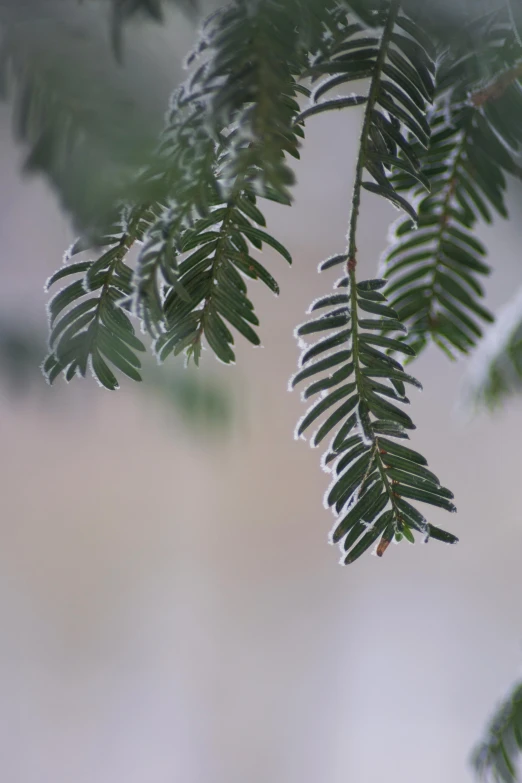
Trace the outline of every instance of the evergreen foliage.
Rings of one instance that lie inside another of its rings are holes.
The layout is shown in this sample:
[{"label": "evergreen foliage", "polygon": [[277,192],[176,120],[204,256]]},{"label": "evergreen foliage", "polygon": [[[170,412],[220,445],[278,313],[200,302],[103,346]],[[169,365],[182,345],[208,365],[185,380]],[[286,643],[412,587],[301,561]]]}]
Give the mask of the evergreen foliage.
[{"label": "evergreen foliage", "polygon": [[0,98],[7,98],[12,105],[15,135],[25,146],[24,171],[43,173],[58,195],[62,207],[73,219],[76,229],[83,232],[103,220],[118,201],[127,200],[130,195],[137,171],[150,164],[164,116],[163,94],[167,94],[162,85],[144,96],[137,65],[156,81],[160,74],[146,53],[134,57],[134,66],[130,67],[125,38],[126,29],[141,20],[160,21],[169,7],[182,9],[187,14],[196,9],[192,0],[83,0],[3,0],[0,4]]},{"label": "evergreen foliage", "polygon": [[123,37],[125,24],[130,20],[138,16],[157,22],[163,22],[165,7],[168,2],[179,6],[185,10],[194,13],[196,9],[196,4],[195,0],[149,0],[108,0],[109,4],[111,39],[114,54],[119,61],[123,61]]},{"label": "evergreen foliage", "polygon": [[[402,320],[409,328],[408,342],[419,352],[432,340],[448,354],[468,353],[482,336],[482,325],[494,319],[481,302],[484,293],[479,277],[491,273],[484,257],[487,251],[473,233],[478,220],[491,222],[493,210],[507,218],[505,202],[506,176],[520,174],[516,156],[522,140],[518,123],[510,120],[519,116],[522,109],[522,93],[518,84],[520,47],[506,14],[491,14],[476,21],[469,30],[461,29],[453,47],[443,47],[437,59],[437,92],[429,112],[430,142],[428,151],[415,150],[423,162],[423,173],[430,183],[430,193],[423,193],[414,179],[401,171],[394,177],[395,187],[418,201],[418,220],[401,220],[395,228],[395,240],[386,255],[386,273],[390,281],[387,291]],[[479,32],[486,35],[486,45],[476,40]]]},{"label": "evergreen foliage", "polygon": [[[258,346],[258,319],[246,282],[260,280],[276,295],[280,288],[257,252],[271,246],[289,263],[289,252],[267,229],[262,207],[265,199],[291,204],[294,167],[306,125],[316,114],[359,106],[363,113],[346,247],[321,265],[322,271],[336,266],[342,271],[331,292],[311,305],[312,318],[296,330],[304,349],[293,385],[308,381],[303,397],[316,399],[297,427],[299,437],[316,424],[312,445],[327,444],[323,463],[333,476],[325,501],[337,516],[331,538],[341,546],[343,562],[350,563],[375,543],[380,556],[392,540],[422,538],[454,543],[457,537],[432,525],[417,508],[417,501],[453,511],[452,494],[426,466],[426,458],[403,443],[416,426],[405,411],[407,386],[420,386],[403,366],[432,340],[451,356],[473,349],[492,316],[483,304],[481,277],[489,273],[485,249],[473,233],[479,220],[490,221],[494,211],[506,218],[506,175],[519,175],[516,153],[522,141],[520,128],[522,48],[511,8],[502,5],[486,12],[462,7],[463,23],[456,34],[419,4],[397,0],[285,0],[236,0],[210,16],[188,61],[190,76],[173,94],[166,125],[151,164],[140,168],[122,200],[105,213],[105,225],[94,221],[72,253],[89,251],[89,259],[67,262],[49,281],[50,287],[68,282],[50,301],[50,353],[43,366],[50,383],[62,372],[67,380],[90,371],[103,387],[117,389],[119,373],[140,381],[140,354],[145,348],[134,328],[139,322],[160,362],[181,353],[198,363],[206,346],[224,363],[234,362],[237,334]],[[386,199],[406,215],[395,224],[393,242],[386,252],[382,279],[358,280],[358,221],[363,190]],[[114,52],[121,56],[121,24],[139,10],[159,20],[162,3],[113,1]]]},{"label": "evergreen foliage", "polygon": [[522,388],[522,290],[519,289],[510,302],[499,312],[495,323],[478,347],[473,357],[468,375],[464,396],[466,403],[492,410],[500,407],[511,397],[519,393]]},{"label": "evergreen foliage", "polygon": [[[331,291],[311,305],[311,318],[296,330],[303,350],[293,385],[308,381],[302,398],[314,401],[297,426],[298,438],[314,427],[312,445],[325,445],[324,465],[333,477],[325,502],[336,513],[332,539],[341,546],[343,562],[351,563],[375,543],[380,556],[392,540],[434,539],[453,544],[457,537],[432,525],[417,508],[418,502],[453,511],[452,494],[427,467],[426,459],[405,443],[415,426],[405,409],[407,387],[421,386],[404,368],[431,340],[452,357],[474,349],[492,316],[483,303],[482,277],[490,272],[485,248],[475,235],[476,223],[507,215],[505,200],[507,177],[519,175],[522,56],[519,6],[500,2],[485,9],[462,2],[457,8],[458,27],[443,21],[425,4],[407,0],[235,0],[210,15],[187,62],[190,76],[173,93],[163,133],[152,156],[134,167],[134,175],[90,221],[82,214],[82,235],[48,285],[55,291],[49,306],[51,347],[43,369],[50,383],[62,372],[67,380],[90,371],[104,388],[117,389],[119,373],[139,382],[144,342],[136,334],[139,326],[160,362],[181,353],[198,364],[206,347],[224,364],[234,362],[237,335],[258,346],[260,339],[250,283],[258,280],[278,295],[278,283],[258,253],[268,246],[289,263],[291,254],[267,228],[263,208],[266,199],[291,205],[295,165],[306,124],[320,113],[360,107],[362,117],[346,246],[320,266],[322,272],[337,267],[341,272]],[[358,222],[363,191],[384,198],[401,211],[378,280],[358,279]],[[46,169],[52,179],[61,126],[75,127],[63,112],[51,113],[55,127],[49,125],[39,91],[28,89],[19,132],[33,143],[29,164]],[[113,52],[121,59],[123,23],[137,14],[160,21],[164,4],[158,0],[110,0]],[[67,144],[60,165],[67,166]]]},{"label": "evergreen foliage", "polygon": [[[457,542],[455,535],[431,524],[417,506],[418,502],[454,512],[453,495],[427,466],[427,459],[407,443],[415,425],[405,410],[407,389],[421,386],[403,366],[432,342],[453,359],[478,347],[473,395],[491,407],[522,387],[522,321],[519,295],[483,341],[483,330],[494,318],[484,304],[483,278],[491,272],[486,249],[475,233],[479,222],[507,216],[506,190],[509,177],[521,177],[522,126],[522,7],[520,0],[460,1],[443,6],[410,0],[233,0],[208,18],[188,62],[189,76],[172,96],[163,133],[153,152],[142,134],[108,112],[105,122],[120,153],[100,176],[105,194],[101,204],[82,189],[83,172],[96,167],[99,133],[91,127],[95,107],[71,100],[70,86],[43,72],[10,34],[4,35],[0,62],[2,82],[15,101],[18,136],[30,146],[26,166],[47,173],[82,234],[51,279],[49,353],[42,367],[49,382],[92,374],[103,388],[118,389],[120,373],[140,382],[141,358],[148,342],[161,362],[178,353],[198,364],[205,348],[226,364],[234,362],[237,336],[259,345],[259,321],[251,297],[252,281],[259,281],[277,295],[276,270],[268,269],[259,252],[269,247],[290,264],[292,255],[266,227],[265,200],[291,205],[295,165],[307,123],[320,113],[360,108],[362,117],[346,243],[318,267],[321,273],[337,269],[340,276],[309,309],[310,318],[296,329],[302,354],[291,386],[304,384],[303,400],[314,400],[298,424],[296,434],[324,447],[323,465],[333,477],[324,502],[336,515],[330,540],[341,547],[341,562],[352,563],[373,545],[381,557],[392,540]],[[516,781],[516,760],[522,745],[521,685],[517,685],[494,719],[474,758],[477,773],[488,780]],[[358,226],[363,191],[384,198],[400,210],[377,279],[359,280]],[[114,56],[124,59],[124,23],[137,16],[162,21],[163,0],[106,0]],[[175,0],[190,11],[191,0]],[[72,167],[77,181],[64,175]]]},{"label": "evergreen foliage", "polygon": [[522,683],[516,683],[510,693],[497,709],[488,726],[484,737],[474,750],[472,758],[472,762],[479,779],[496,783],[515,783],[518,779],[517,768],[522,750]]}]

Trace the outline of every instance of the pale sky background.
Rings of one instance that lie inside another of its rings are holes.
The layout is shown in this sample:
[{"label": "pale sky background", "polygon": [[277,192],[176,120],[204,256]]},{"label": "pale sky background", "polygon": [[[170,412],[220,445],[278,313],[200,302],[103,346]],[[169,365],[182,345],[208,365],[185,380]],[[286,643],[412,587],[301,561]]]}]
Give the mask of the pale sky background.
[{"label": "pale sky background", "polygon": [[[293,251],[294,268],[272,254],[267,260],[283,291],[278,300],[255,284],[250,289],[260,315],[263,350],[238,343],[238,366],[225,371],[207,353],[202,374],[210,372],[240,397],[240,412],[228,436],[198,437],[156,399],[129,385],[111,395],[89,381],[47,389],[43,382],[29,394],[15,398],[0,386],[2,544],[0,548],[0,775],[6,783],[465,783],[469,782],[468,755],[496,701],[522,671],[520,458],[521,399],[500,415],[464,420],[454,409],[466,364],[453,365],[432,349],[414,367],[426,391],[413,397],[413,446],[426,455],[432,468],[455,492],[459,515],[432,512],[432,518],[462,538],[455,548],[437,544],[391,547],[382,560],[368,556],[349,568],[338,567],[338,550],[326,544],[332,518],[321,506],[328,479],[319,466],[319,453],[292,439],[294,426],[303,410],[298,394],[285,391],[299,354],[292,333],[313,298],[328,290],[333,277],[316,275],[317,262],[343,248],[359,116],[356,111],[309,122],[294,209],[268,208],[270,230]],[[25,314],[45,329],[43,281],[59,264],[72,234],[51,193],[40,179],[21,180],[18,173],[19,151],[12,142],[5,109],[0,124],[0,176],[1,306],[4,313]],[[500,306],[520,283],[520,200],[512,200],[513,221],[483,233],[498,272],[488,284],[490,305]],[[361,274],[373,276],[393,211],[370,195],[364,201],[359,242]],[[167,32],[149,29],[139,51],[152,68],[157,60],[171,85]]]}]

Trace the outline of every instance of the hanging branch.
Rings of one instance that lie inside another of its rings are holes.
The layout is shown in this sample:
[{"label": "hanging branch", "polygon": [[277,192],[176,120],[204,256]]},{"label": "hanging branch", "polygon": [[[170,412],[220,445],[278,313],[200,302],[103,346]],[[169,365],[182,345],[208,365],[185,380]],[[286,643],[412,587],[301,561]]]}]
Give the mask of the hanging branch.
[{"label": "hanging branch", "polygon": [[[190,76],[172,99],[166,127],[152,162],[137,173],[124,204],[113,203],[104,229],[97,228],[82,247],[96,248],[96,258],[65,264],[49,282],[75,277],[51,302],[51,353],[44,366],[50,381],[62,372],[68,380],[90,367],[103,386],[115,389],[118,370],[138,380],[141,343],[134,332],[133,317],[150,339],[159,360],[180,352],[198,362],[205,347],[226,363],[234,362],[236,333],[259,345],[258,321],[246,280],[260,280],[275,294],[279,286],[257,254],[268,247],[290,261],[288,250],[265,228],[264,199],[290,205],[294,176],[289,158],[298,158],[305,124],[319,113],[359,109],[362,115],[346,250],[322,263],[321,270],[344,268],[332,292],[312,303],[312,318],[296,330],[300,341],[318,339],[305,346],[293,385],[308,381],[303,397],[317,400],[298,425],[298,436],[317,426],[311,440],[316,446],[331,437],[323,462],[334,478],[325,500],[337,517],[331,538],[342,545],[344,562],[351,562],[375,542],[381,555],[391,541],[420,536],[453,543],[456,537],[429,523],[410,501],[421,501],[453,512],[452,494],[427,467],[425,457],[403,444],[414,424],[405,411],[407,386],[420,386],[396,357],[409,361],[432,338],[451,354],[469,351],[478,341],[491,314],[483,307],[481,277],[489,272],[484,249],[474,233],[478,219],[490,220],[493,210],[505,216],[506,175],[521,172],[515,155],[522,145],[521,47],[504,7],[481,14],[464,10],[465,28],[442,39],[442,26],[431,27],[431,9],[400,0],[235,0],[208,19],[190,63]],[[363,191],[383,197],[404,212],[388,255],[384,279],[358,281],[358,223]],[[356,94],[338,94],[355,83]],[[155,2],[149,6],[154,15],[162,5]],[[301,85],[309,78],[312,92]]]},{"label": "hanging branch", "polygon": [[[391,165],[398,142],[407,151],[410,147],[400,132],[400,118],[425,141],[424,129],[417,121],[417,107],[409,104],[407,113],[394,100],[403,98],[383,76],[395,74],[387,65],[404,56],[391,48],[394,43],[399,50],[407,49],[409,57],[429,65],[418,78],[426,92],[430,88],[429,61],[425,52],[395,32],[398,21],[407,24],[400,14],[400,0],[393,0],[386,14],[378,48],[369,50],[357,60],[360,67],[366,67],[365,58],[372,59],[372,75],[366,99],[357,159],[346,253],[326,260],[323,270],[345,262],[347,275],[337,282],[336,288],[347,291],[317,300],[311,311],[328,308],[326,314],[301,326],[297,332],[299,338],[327,331],[333,334],[304,349],[301,359],[302,368],[293,379],[293,385],[318,374],[323,376],[304,391],[305,399],[320,392],[323,396],[308,412],[298,425],[297,437],[328,411],[328,416],[311,440],[317,446],[334,428],[338,428],[325,457],[325,467],[330,464],[334,477],[325,501],[337,514],[331,541],[340,544],[344,563],[351,563],[379,539],[376,553],[381,556],[393,539],[414,541],[413,531],[451,543],[457,540],[454,536],[428,524],[426,520],[407,500],[414,499],[454,511],[451,492],[440,485],[439,479],[427,469],[424,457],[394,440],[409,438],[405,431],[415,428],[409,416],[397,405],[410,402],[405,395],[405,384],[419,385],[415,379],[405,373],[401,364],[387,356],[389,349],[412,355],[412,349],[395,340],[374,332],[392,331],[403,328],[396,314],[379,291],[385,284],[384,280],[357,281],[357,231],[362,189],[379,194],[400,205],[414,218],[414,209],[396,193],[386,176],[378,144],[384,144],[387,165]],[[339,64],[323,62],[320,67],[334,73]],[[310,360],[324,353],[327,357],[310,365]],[[367,170],[376,182],[366,181],[363,176]],[[386,109],[389,119],[379,112],[378,105]],[[331,376],[322,375],[333,367],[338,367]],[[329,409],[338,403],[333,413]]]},{"label": "hanging branch", "polygon": [[429,114],[431,138],[427,151],[416,143],[413,150],[422,164],[422,173],[431,183],[431,193],[425,195],[415,179],[398,167],[393,176],[394,187],[410,199],[418,202],[418,221],[402,220],[395,227],[392,243],[385,256],[384,270],[389,282],[385,292],[409,331],[406,341],[419,353],[432,340],[451,358],[468,353],[482,338],[484,324],[492,323],[493,317],[483,304],[484,290],[479,279],[491,271],[485,261],[486,249],[476,236],[476,227],[480,220],[491,223],[494,211],[504,218],[508,217],[506,203],[507,175],[521,176],[517,153],[522,147],[519,118],[522,111],[522,92],[520,85],[522,50],[505,15],[496,11],[472,23],[464,36],[457,36],[451,46],[443,48],[438,60],[435,106]]},{"label": "hanging branch", "polygon": [[519,779],[517,772],[517,766],[522,750],[522,684],[519,682],[514,686],[509,694],[497,709],[488,726],[484,737],[474,750],[472,758],[472,763],[478,778],[484,781],[494,783],[516,783]]}]

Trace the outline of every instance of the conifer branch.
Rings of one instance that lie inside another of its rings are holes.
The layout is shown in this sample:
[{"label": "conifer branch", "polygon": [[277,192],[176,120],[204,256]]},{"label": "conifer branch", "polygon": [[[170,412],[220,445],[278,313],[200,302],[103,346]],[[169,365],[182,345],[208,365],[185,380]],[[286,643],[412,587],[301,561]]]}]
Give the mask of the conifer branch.
[{"label": "conifer branch", "polygon": [[517,683],[504,701],[498,708],[490,722],[483,740],[478,744],[473,753],[472,762],[478,778],[486,783],[516,783],[519,779],[517,772],[518,761],[522,752],[522,683]]},{"label": "conifer branch", "polygon": [[[416,428],[410,418],[390,399],[402,404],[409,402],[405,395],[405,384],[419,385],[415,379],[405,373],[401,364],[388,356],[386,351],[395,350],[412,355],[413,351],[402,343],[372,332],[402,330],[403,326],[379,290],[386,284],[382,279],[357,282],[357,230],[362,188],[384,196],[414,215],[411,205],[399,197],[390,183],[380,159],[396,162],[397,144],[409,152],[409,145],[401,134],[401,120],[424,141],[425,135],[415,105],[406,103],[408,111],[404,112],[395,100],[402,101],[402,92],[383,76],[396,77],[393,62],[402,62],[402,53],[390,50],[393,43],[419,65],[424,81],[413,70],[409,72],[413,82],[419,79],[425,92],[431,83],[429,59],[407,39],[394,32],[397,24],[408,27],[408,20],[400,16],[400,2],[393,0],[382,18],[383,26],[377,47],[370,49],[355,60],[355,74],[372,62],[372,72],[361,129],[346,253],[324,261],[323,269],[346,263],[346,276],[337,282],[336,288],[348,291],[319,299],[310,309],[328,309],[326,314],[302,325],[297,333],[300,338],[325,331],[333,333],[310,346],[304,344],[300,370],[293,379],[293,385],[338,367],[332,374],[312,383],[304,392],[305,399],[321,392],[323,396],[309,410],[298,425],[297,435],[301,436],[317,419],[327,416],[311,440],[317,446],[333,428],[338,428],[323,461],[334,476],[325,500],[337,516],[331,541],[340,544],[344,563],[352,563],[376,541],[376,554],[381,557],[393,539],[414,541],[413,530],[421,533],[426,541],[431,537],[450,543],[458,540],[452,535],[432,526],[406,499],[416,499],[453,511],[452,493],[440,485],[439,479],[425,467],[427,461],[415,451],[396,443],[394,439],[408,439],[405,430]],[[350,73],[351,62],[323,57],[316,69],[333,75],[315,95],[321,95],[337,82],[336,69]],[[365,170],[373,176],[375,183],[363,181]],[[324,353],[325,358],[312,364],[311,360]],[[377,105],[388,111],[389,119],[380,112]],[[365,312],[378,317],[366,319]],[[414,164],[407,169],[415,174]]]},{"label": "conifer branch", "polygon": [[[429,11],[405,0],[287,0],[235,0],[208,20],[190,63],[190,76],[173,97],[167,124],[152,162],[137,173],[124,198],[111,205],[103,232],[98,224],[86,246],[101,248],[99,259],[68,263],[50,280],[53,284],[72,275],[75,281],[52,299],[51,355],[44,366],[51,381],[62,371],[68,380],[90,365],[101,384],[116,389],[116,370],[138,379],[140,342],[134,333],[132,317],[151,338],[159,360],[180,352],[197,362],[205,345],[224,363],[235,361],[235,332],[257,346],[259,322],[245,280],[259,280],[277,295],[278,284],[256,254],[269,246],[290,263],[288,250],[265,228],[263,199],[290,205],[294,175],[288,159],[298,159],[304,125],[319,113],[360,108],[362,116],[346,251],[323,262],[321,271],[340,266],[345,270],[332,291],[312,304],[310,319],[296,330],[305,346],[293,385],[308,381],[303,397],[316,400],[297,426],[299,438],[314,424],[313,445],[331,439],[323,460],[333,479],[325,501],[337,516],[331,540],[342,545],[344,563],[353,562],[374,543],[379,556],[393,539],[423,537],[454,544],[456,537],[430,524],[410,501],[421,501],[453,512],[452,494],[427,467],[425,457],[401,443],[415,427],[405,410],[407,385],[420,386],[395,356],[411,360],[431,338],[452,355],[468,351],[481,339],[483,323],[492,319],[482,302],[481,276],[489,272],[483,247],[474,234],[478,219],[490,220],[494,211],[505,217],[506,174],[519,174],[517,150],[522,149],[521,47],[504,8],[481,15],[467,10],[464,45],[455,35],[434,35]],[[358,281],[358,225],[363,190],[381,196],[404,212],[386,260],[386,279]],[[337,94],[355,83],[368,85],[360,94]],[[162,5],[155,0],[148,11],[158,14]],[[312,80],[311,92],[301,84],[304,78]],[[129,251],[139,244],[137,260]]]},{"label": "conifer branch", "polygon": [[370,84],[365,110],[359,145],[359,150],[358,154],[352,200],[352,206],[348,234],[348,267],[352,288],[355,288],[355,282],[356,236],[360,205],[364,170],[368,155],[368,147],[372,117],[379,95],[379,89],[383,75],[383,69],[396,20],[399,12],[401,0],[391,0],[390,7],[382,34],[378,52]]}]

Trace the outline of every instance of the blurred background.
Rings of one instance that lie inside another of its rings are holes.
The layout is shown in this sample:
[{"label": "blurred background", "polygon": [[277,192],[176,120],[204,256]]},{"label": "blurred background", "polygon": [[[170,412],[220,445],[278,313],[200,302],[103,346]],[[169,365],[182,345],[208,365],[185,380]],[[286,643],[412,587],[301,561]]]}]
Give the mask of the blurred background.
[{"label": "blurred background", "polygon": [[[414,368],[426,390],[412,399],[417,430],[411,440],[455,495],[459,513],[445,522],[461,539],[456,548],[437,544],[391,547],[382,561],[369,555],[347,569],[337,566],[338,551],[326,543],[332,520],[320,502],[329,480],[319,467],[319,455],[293,439],[293,428],[303,409],[298,394],[285,390],[299,355],[293,333],[313,298],[328,290],[332,280],[315,272],[319,261],[344,247],[359,110],[311,121],[298,172],[295,207],[267,209],[270,229],[294,253],[294,268],[288,269],[274,253],[268,265],[281,284],[281,298],[251,286],[262,324],[262,350],[238,343],[238,366],[225,369],[206,353],[200,373],[187,376],[176,362],[155,370],[143,388],[125,384],[117,394],[101,390],[92,380],[48,388],[39,373],[46,335],[44,279],[56,269],[74,234],[44,179],[20,177],[23,150],[13,142],[9,107],[0,112],[0,196],[2,371],[0,390],[2,544],[0,548],[0,772],[6,783],[355,783],[391,782],[464,783],[472,779],[467,757],[494,705],[521,672],[522,650],[520,456],[521,399],[494,416],[474,415],[456,406],[467,365],[450,363],[436,351],[427,351]],[[190,24],[175,14],[167,27],[145,26],[128,34],[126,72],[154,73],[154,103],[160,119],[166,97],[180,77],[180,63],[193,38]],[[488,285],[489,305],[496,310],[520,283],[520,198],[513,194],[512,221],[481,232],[497,272]],[[370,196],[362,212],[360,254],[363,274],[374,276],[394,211]],[[18,343],[21,325],[41,340],[18,376],[9,362],[26,344]],[[431,511],[435,524],[445,515]]]}]

